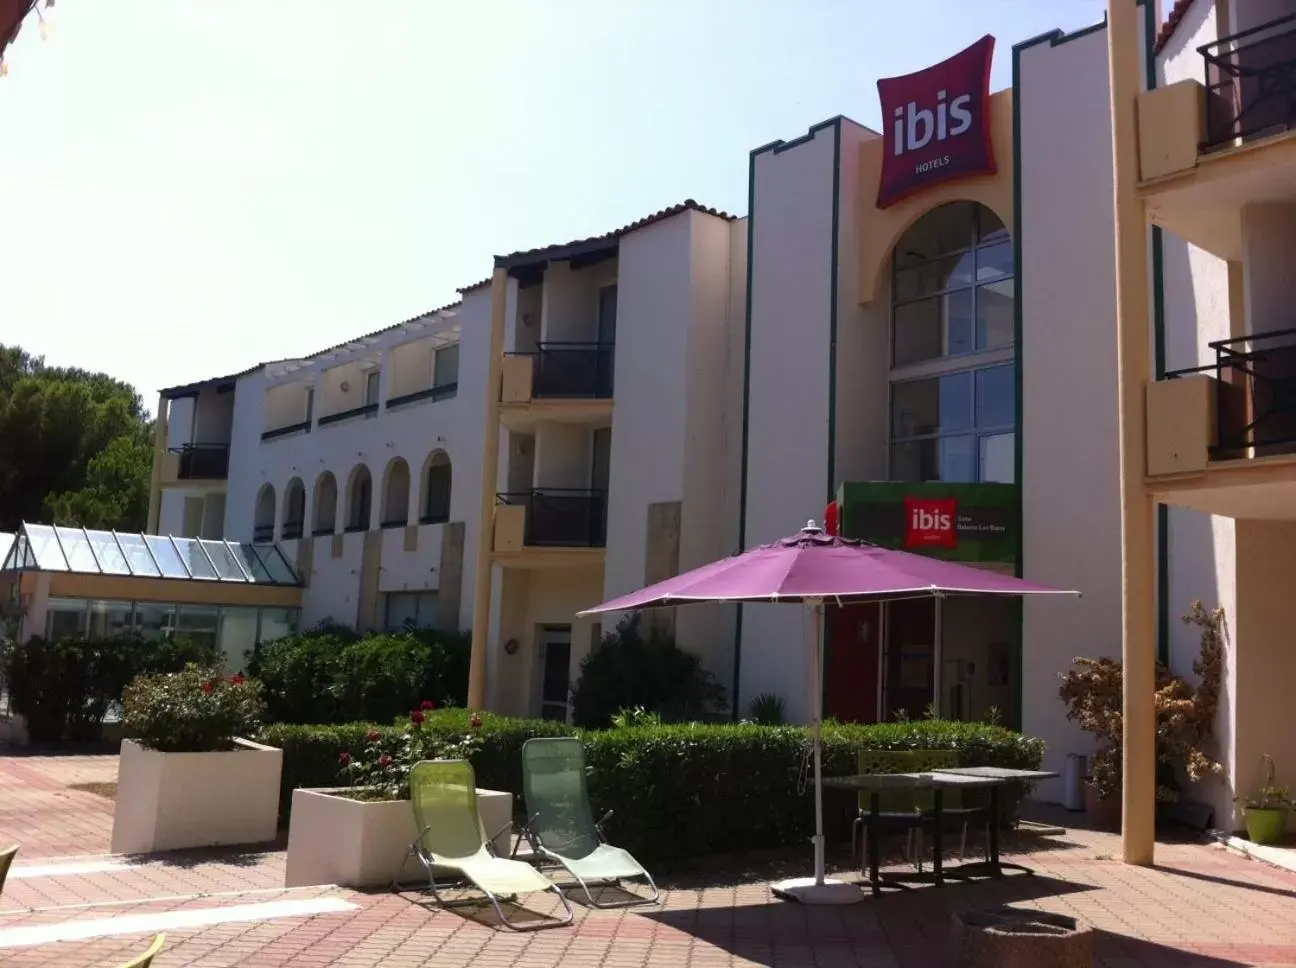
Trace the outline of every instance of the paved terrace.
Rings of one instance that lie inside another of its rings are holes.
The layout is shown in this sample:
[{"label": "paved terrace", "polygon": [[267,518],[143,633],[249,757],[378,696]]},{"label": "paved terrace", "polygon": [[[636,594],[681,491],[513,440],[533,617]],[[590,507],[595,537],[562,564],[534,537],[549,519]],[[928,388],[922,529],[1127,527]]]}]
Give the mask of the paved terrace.
[{"label": "paved terrace", "polygon": [[[803,874],[810,850],[666,881],[661,908],[606,912],[579,906],[574,926],[524,935],[494,929],[487,908],[446,912],[431,910],[416,894],[364,893],[329,887],[283,890],[283,853],[279,850],[130,857],[108,855],[112,802],[81,786],[115,781],[116,757],[0,756],[0,839],[24,845],[0,901],[0,963],[11,968],[116,966],[145,947],[154,931],[165,930],[169,939],[158,968],[326,968],[405,968],[433,964],[440,968],[605,968],[718,968],[737,965],[896,968],[954,965],[949,925],[954,910],[1011,903],[1079,916],[1100,929],[1097,963],[1108,968],[1226,968],[1230,966],[1296,966],[1296,876],[1211,846],[1191,843],[1162,844],[1155,869],[1129,868],[1115,861],[1120,848],[1114,835],[1074,830],[1061,837],[1017,837],[1006,851],[1037,869],[1037,876],[891,894],[844,909],[804,908],[771,899],[766,880],[788,870]],[[550,901],[522,899],[537,915],[551,911]]]}]

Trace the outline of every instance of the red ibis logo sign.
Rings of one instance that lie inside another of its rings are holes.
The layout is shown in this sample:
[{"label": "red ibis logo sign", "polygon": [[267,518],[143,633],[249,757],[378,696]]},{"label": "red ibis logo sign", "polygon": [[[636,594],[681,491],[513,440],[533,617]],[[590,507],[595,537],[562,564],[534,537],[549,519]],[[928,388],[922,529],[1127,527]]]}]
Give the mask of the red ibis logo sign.
[{"label": "red ibis logo sign", "polygon": [[916,193],[952,179],[996,172],[989,120],[990,95],[989,80],[995,39],[989,34],[965,50],[943,62],[919,72],[878,81],[884,129],[883,155],[876,207],[885,208]]},{"label": "red ibis logo sign", "polygon": [[920,549],[957,547],[957,500],[953,498],[924,498],[906,497],[905,502],[906,521],[904,547]]}]

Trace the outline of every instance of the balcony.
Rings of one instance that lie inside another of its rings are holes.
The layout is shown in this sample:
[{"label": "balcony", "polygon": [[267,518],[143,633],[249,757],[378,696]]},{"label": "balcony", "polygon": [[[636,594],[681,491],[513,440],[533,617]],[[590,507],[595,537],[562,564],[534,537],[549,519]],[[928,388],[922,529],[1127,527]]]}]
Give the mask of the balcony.
[{"label": "balcony", "polygon": [[501,420],[511,431],[533,432],[539,420],[554,420],[601,425],[610,420],[613,392],[614,345],[610,343],[541,343],[536,351],[507,354],[503,360],[501,379]]},{"label": "balcony", "polygon": [[377,415],[379,407],[378,403],[374,402],[319,417],[318,423],[321,427],[337,423],[358,417],[371,418]]},{"label": "balcony", "polygon": [[274,524],[265,524],[263,525],[256,525],[253,530],[253,541],[256,543],[265,543],[274,541]]},{"label": "balcony", "polygon": [[284,437],[304,433],[310,433],[312,426],[312,420],[303,421],[283,426],[266,431],[261,434],[261,441],[265,442]]},{"label": "balcony", "polygon": [[185,444],[178,448],[172,448],[171,452],[179,455],[177,475],[178,480],[225,480],[228,474],[229,444]]},{"label": "balcony", "polygon": [[304,528],[303,522],[299,520],[297,521],[285,521],[282,530],[281,536],[283,540],[288,540],[299,539],[303,536]]},{"label": "balcony", "polygon": [[1198,48],[1206,64],[1205,133],[1200,149],[1204,153],[1291,130],[1296,119],[1296,14],[1240,32]]},{"label": "balcony", "polygon": [[494,547],[497,552],[520,552],[523,548],[546,549],[603,549],[606,544],[606,492],[598,490],[556,489],[536,489],[531,491],[498,494]]},{"label": "balcony", "polygon": [[421,401],[434,402],[454,398],[457,394],[457,382],[428,388],[389,398],[384,405],[388,410]]}]

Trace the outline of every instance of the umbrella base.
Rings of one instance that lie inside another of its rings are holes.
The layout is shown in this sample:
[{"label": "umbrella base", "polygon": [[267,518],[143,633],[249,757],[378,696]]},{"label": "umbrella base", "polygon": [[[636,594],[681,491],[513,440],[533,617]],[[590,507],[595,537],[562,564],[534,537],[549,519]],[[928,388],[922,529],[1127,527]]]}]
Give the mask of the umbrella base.
[{"label": "umbrella base", "polygon": [[843,881],[828,879],[818,884],[813,876],[786,880],[772,884],[771,889],[774,894],[781,899],[814,905],[845,905],[857,903],[863,900],[864,894],[855,884]]}]

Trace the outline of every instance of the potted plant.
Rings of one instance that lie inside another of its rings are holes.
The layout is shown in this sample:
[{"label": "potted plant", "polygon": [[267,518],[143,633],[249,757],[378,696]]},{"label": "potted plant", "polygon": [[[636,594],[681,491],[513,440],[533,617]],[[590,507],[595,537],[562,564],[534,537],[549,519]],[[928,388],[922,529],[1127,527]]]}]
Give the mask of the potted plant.
[{"label": "potted plant", "polygon": [[[293,791],[285,874],[285,887],[331,884],[361,888],[417,880],[425,875],[417,860],[407,852],[418,833],[409,799],[409,773],[415,762],[434,759],[470,759],[480,746],[480,717],[472,715],[467,732],[449,735],[428,726],[437,704],[427,699],[410,714],[404,729],[398,735],[374,729],[368,733],[364,747],[355,757],[345,751],[339,752],[339,773],[350,785],[330,788],[300,788]],[[487,837],[493,837],[497,851],[506,856],[511,851],[513,796],[508,792],[477,789],[477,803]]]},{"label": "potted plant", "polygon": [[179,673],[139,676],[124,690],[122,704],[123,739],[120,756],[112,839],[113,853],[138,853],[194,847],[267,842],[276,837],[278,794],[282,768],[282,751],[242,738],[257,732],[264,709],[259,682],[240,675],[226,678],[216,669],[189,664]]},{"label": "potted plant", "polygon": [[1263,781],[1254,797],[1241,797],[1236,801],[1242,804],[1248,840],[1259,845],[1273,844],[1281,840],[1285,827],[1289,809],[1294,806],[1287,787],[1276,785],[1274,763],[1272,757],[1266,754],[1262,756],[1263,772]]}]

